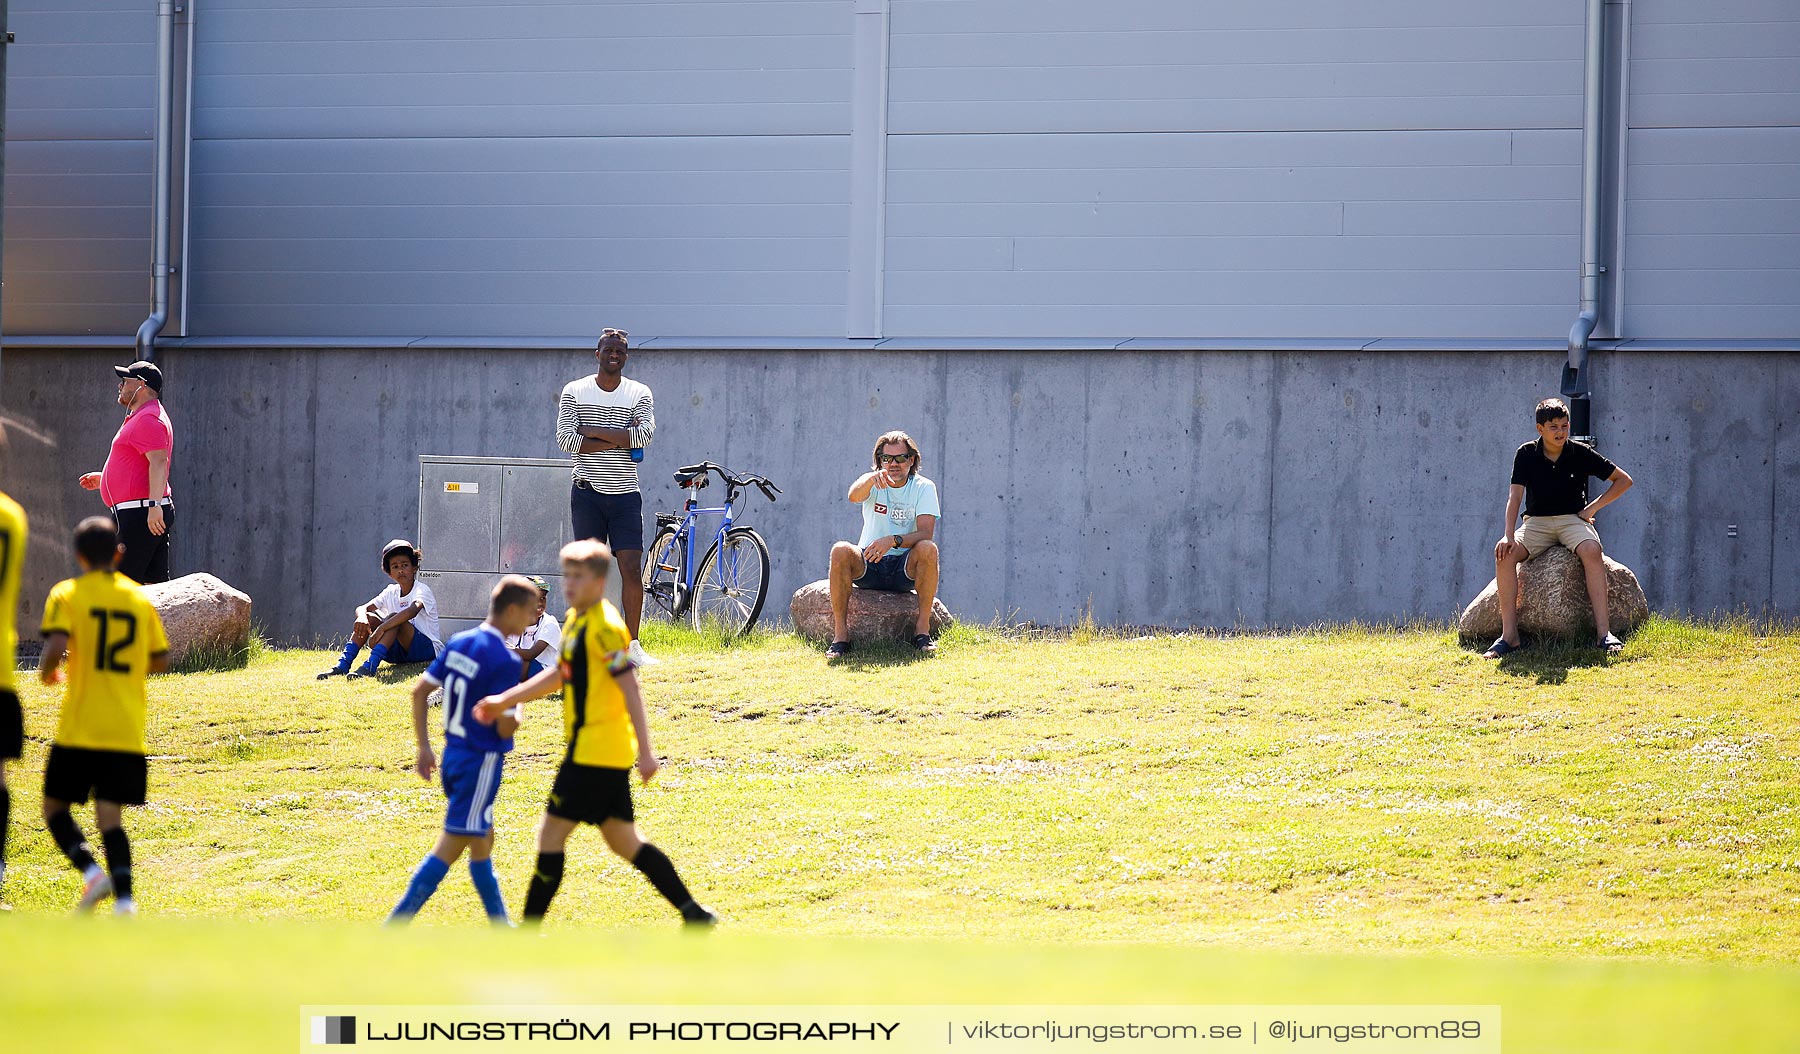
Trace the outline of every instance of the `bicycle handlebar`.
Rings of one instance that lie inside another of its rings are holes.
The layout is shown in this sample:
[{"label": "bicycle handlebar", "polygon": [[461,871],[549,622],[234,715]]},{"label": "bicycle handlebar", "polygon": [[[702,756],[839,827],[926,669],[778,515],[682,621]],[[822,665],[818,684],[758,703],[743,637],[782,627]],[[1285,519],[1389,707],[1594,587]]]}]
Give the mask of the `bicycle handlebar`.
[{"label": "bicycle handlebar", "polygon": [[752,485],[757,486],[772,503],[781,490],[765,477],[757,474],[745,474],[734,477],[722,467],[708,460],[696,464],[680,467],[675,474],[675,482],[680,486],[698,488],[706,486],[706,473],[716,473],[732,490],[741,490]]}]

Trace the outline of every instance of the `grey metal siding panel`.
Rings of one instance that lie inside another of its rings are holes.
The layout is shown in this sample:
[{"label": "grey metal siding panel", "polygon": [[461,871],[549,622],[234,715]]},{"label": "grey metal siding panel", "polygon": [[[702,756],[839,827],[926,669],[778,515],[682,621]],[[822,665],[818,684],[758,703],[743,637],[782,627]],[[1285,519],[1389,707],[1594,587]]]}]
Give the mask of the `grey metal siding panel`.
[{"label": "grey metal siding panel", "polygon": [[898,135],[890,145],[887,322],[894,336],[1321,337],[1350,335],[1476,338],[1539,335],[1567,327],[1571,263],[1577,254],[1579,132],[1525,132],[1035,135]]},{"label": "grey metal siding panel", "polygon": [[1582,9],[1566,0],[1516,0],[1508,4],[1398,0],[1346,4],[1336,0],[1297,0],[1277,5],[1249,5],[1220,0],[1131,0],[1097,5],[1089,0],[992,0],[982,3],[894,0],[890,127],[897,133],[934,132],[1217,130],[1243,131],[1573,127],[1579,125]]},{"label": "grey metal siding panel", "polygon": [[1634,4],[1625,245],[1625,335],[1661,338],[1762,338],[1800,335],[1800,7],[1787,0],[1721,0],[1701,6],[1664,0],[1639,0]]},{"label": "grey metal siding panel", "polygon": [[418,336],[568,336],[616,325],[638,333],[842,335],[848,137],[707,137],[408,140],[206,141],[196,144],[194,325],[197,332],[217,334],[295,333]]},{"label": "grey metal siding panel", "polygon": [[[209,0],[198,23],[203,57],[197,71],[196,134],[206,138],[289,138],[353,136],[694,135],[848,133],[848,9],[840,0],[641,2],[538,4],[416,2],[375,6],[275,3],[264,0]],[[742,53],[727,60],[716,44],[733,41]],[[689,50],[693,40],[715,45]]]},{"label": "grey metal siding panel", "polygon": [[1577,263],[1581,8],[1554,0],[1497,5],[1397,0],[1352,5],[1320,0],[1274,5],[1136,0],[1100,5],[1073,0],[963,4],[894,0],[886,327],[890,336],[1055,337],[1535,337],[1567,329]]},{"label": "grey metal siding panel", "polygon": [[1634,0],[1631,52],[1631,121],[1634,127],[1668,127],[1793,126],[1800,123],[1800,7],[1791,0],[1712,0],[1700,5],[1687,0]]},{"label": "grey metal siding panel", "polygon": [[298,8],[271,0],[210,0],[203,17],[196,94],[193,332],[212,334],[564,337],[615,325],[637,332],[727,336],[842,336],[847,260],[850,6],[838,0],[661,2],[522,5],[421,0],[371,7]]},{"label": "grey metal siding panel", "polygon": [[136,0],[82,0],[77,9],[64,0],[11,0],[8,24],[19,40],[8,51],[4,315],[8,335],[132,333],[148,309],[155,7]]}]

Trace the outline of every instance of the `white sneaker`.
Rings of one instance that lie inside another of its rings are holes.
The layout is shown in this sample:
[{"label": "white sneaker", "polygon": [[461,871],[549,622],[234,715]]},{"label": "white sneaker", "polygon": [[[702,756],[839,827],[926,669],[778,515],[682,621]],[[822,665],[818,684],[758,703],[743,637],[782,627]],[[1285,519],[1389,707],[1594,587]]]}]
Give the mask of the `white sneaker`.
[{"label": "white sneaker", "polygon": [[96,867],[86,876],[82,895],[78,903],[77,913],[90,913],[98,903],[113,893],[113,886],[109,875]]},{"label": "white sneaker", "polygon": [[139,912],[133,898],[127,897],[115,900],[114,911],[114,916],[135,916]]},{"label": "white sneaker", "polygon": [[627,651],[628,657],[635,666],[642,667],[660,665],[662,661],[647,654],[643,649],[640,641],[634,639],[630,644]]}]

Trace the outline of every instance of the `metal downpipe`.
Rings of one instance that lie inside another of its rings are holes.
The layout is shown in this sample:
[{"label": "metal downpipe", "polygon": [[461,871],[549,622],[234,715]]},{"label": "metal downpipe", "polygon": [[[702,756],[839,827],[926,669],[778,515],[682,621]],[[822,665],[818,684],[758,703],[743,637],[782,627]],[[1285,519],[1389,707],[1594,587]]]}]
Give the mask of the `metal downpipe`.
[{"label": "metal downpipe", "polygon": [[1572,437],[1591,443],[1593,439],[1590,402],[1589,344],[1600,318],[1600,284],[1604,269],[1599,261],[1600,248],[1602,169],[1602,128],[1604,108],[1605,47],[1605,0],[1587,0],[1583,102],[1583,140],[1581,206],[1581,259],[1580,312],[1569,332],[1568,357],[1562,373],[1561,393],[1570,400]]},{"label": "metal downpipe", "polygon": [[153,224],[152,311],[136,331],[136,357],[147,361],[154,358],[156,339],[169,319],[170,286],[171,168],[173,155],[174,33],[175,0],[157,0],[157,57],[154,172],[153,177]]}]

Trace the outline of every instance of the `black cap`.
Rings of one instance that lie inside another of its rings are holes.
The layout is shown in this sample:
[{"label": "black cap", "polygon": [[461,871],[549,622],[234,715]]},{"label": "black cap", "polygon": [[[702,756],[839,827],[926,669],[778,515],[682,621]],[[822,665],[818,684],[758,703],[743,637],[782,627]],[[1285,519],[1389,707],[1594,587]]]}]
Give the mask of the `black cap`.
[{"label": "black cap", "polygon": [[396,538],[385,545],[382,552],[382,567],[385,574],[390,557],[397,552],[403,552],[410,556],[416,566],[420,560],[421,556],[420,552],[409,540]]},{"label": "black cap", "polygon": [[163,374],[158,366],[148,361],[140,360],[125,366],[114,365],[113,369],[118,378],[137,378],[159,393],[163,390]]}]

